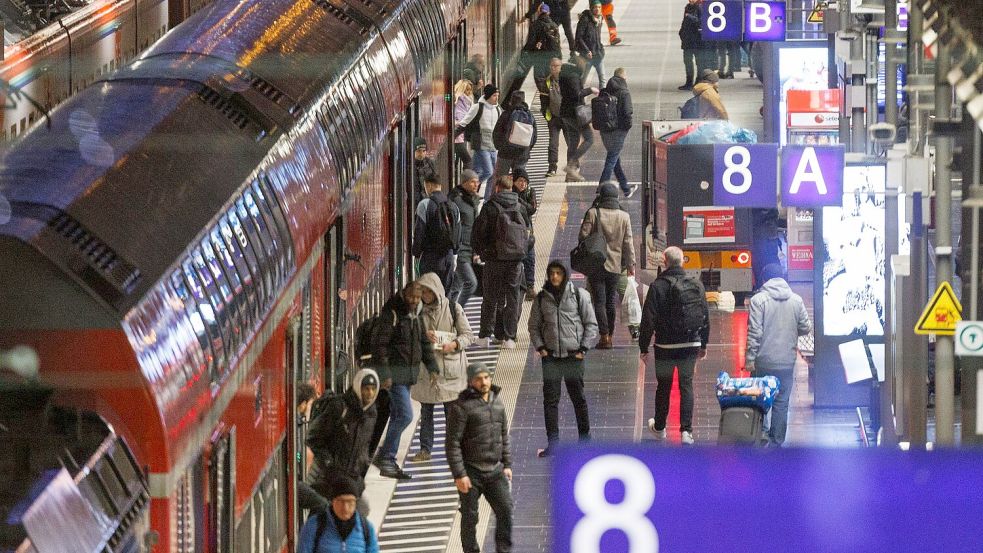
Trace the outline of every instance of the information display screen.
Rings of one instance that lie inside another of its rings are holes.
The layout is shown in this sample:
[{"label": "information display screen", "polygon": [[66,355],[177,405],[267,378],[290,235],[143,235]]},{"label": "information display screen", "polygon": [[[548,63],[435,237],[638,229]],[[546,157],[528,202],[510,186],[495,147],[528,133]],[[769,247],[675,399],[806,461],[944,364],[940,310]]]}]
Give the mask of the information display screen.
[{"label": "information display screen", "polygon": [[[788,103],[787,94],[789,90],[827,90],[829,78],[828,69],[828,48],[824,47],[807,48],[783,47],[778,50],[779,99],[777,120],[779,127],[777,136],[782,146],[788,142]],[[818,144],[836,143],[835,137],[828,136],[830,131],[817,130],[817,136],[813,143]],[[807,143],[804,137],[800,143]]]}]

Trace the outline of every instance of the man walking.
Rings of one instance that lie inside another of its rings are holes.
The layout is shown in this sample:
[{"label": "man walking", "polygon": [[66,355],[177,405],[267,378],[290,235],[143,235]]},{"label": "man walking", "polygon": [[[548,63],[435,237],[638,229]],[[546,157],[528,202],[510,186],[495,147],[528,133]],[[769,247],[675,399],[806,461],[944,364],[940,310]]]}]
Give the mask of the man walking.
[{"label": "man walking", "polygon": [[637,185],[630,186],[621,164],[620,155],[623,149],[629,131],[632,125],[633,111],[631,96],[625,77],[625,68],[617,68],[603,93],[615,99],[617,108],[617,115],[616,120],[609,123],[610,130],[600,130],[601,140],[606,150],[605,163],[599,180],[602,184],[608,182],[613,173],[621,190],[626,198],[630,198],[638,189]]},{"label": "man walking", "polygon": [[555,57],[561,57],[562,53],[558,28],[551,18],[551,10],[550,5],[545,2],[538,4],[535,18],[530,25],[527,40],[520,53],[520,57],[506,92],[506,99],[510,98],[512,93],[520,89],[531,67],[533,71],[534,79],[539,90],[543,89],[542,83],[549,71],[549,60]]},{"label": "man walking", "polygon": [[605,183],[600,186],[599,196],[594,205],[585,215],[579,233],[579,240],[582,241],[593,232],[601,232],[605,240],[605,263],[603,268],[598,274],[588,275],[600,337],[597,349],[611,349],[617,308],[619,304],[617,290],[619,280],[623,269],[630,276],[634,276],[635,254],[629,214],[620,208],[618,188],[613,184]]},{"label": "man walking", "polygon": [[585,96],[600,92],[595,88],[583,88],[583,75],[579,67],[574,64],[564,64],[561,68],[559,77],[561,98],[560,113],[562,120],[564,138],[567,144],[567,151],[566,182],[581,182],[585,180],[579,172],[580,159],[590,148],[593,144],[593,132],[588,121],[584,122],[578,116],[578,109],[583,109]]},{"label": "man walking", "polygon": [[705,358],[710,329],[708,307],[705,296],[705,290],[700,280],[687,276],[683,267],[683,251],[674,245],[663,252],[666,268],[649,288],[643,309],[639,341],[640,355],[644,359],[655,335],[654,361],[657,380],[656,405],[655,417],[648,420],[648,427],[658,440],[666,439],[666,424],[669,411],[670,395],[674,371],[678,369],[680,401],[680,418],[681,444],[693,445],[692,423],[694,402],[693,389],[693,378],[696,360]]},{"label": "man walking", "polygon": [[477,289],[477,280],[473,265],[474,261],[474,254],[471,244],[471,236],[474,222],[478,213],[481,199],[477,194],[479,186],[478,174],[469,168],[461,172],[461,184],[453,189],[447,197],[457,206],[460,214],[460,239],[458,247],[455,275],[452,281],[449,298],[464,307]]},{"label": "man walking", "polygon": [[607,24],[609,36],[609,43],[611,46],[615,46],[621,43],[622,39],[617,36],[617,27],[613,15],[614,9],[613,0],[601,0],[602,6],[602,14]]},{"label": "man walking", "polygon": [[467,368],[468,386],[451,406],[447,419],[446,456],[460,496],[461,528],[462,547],[465,553],[479,553],[481,549],[476,538],[479,500],[483,494],[496,516],[495,540],[497,553],[511,553],[512,505],[509,483],[512,479],[510,444],[504,404],[500,398],[501,388],[492,384],[492,374],[483,363],[472,363]]},{"label": "man walking", "polygon": [[584,392],[585,355],[597,342],[597,324],[590,296],[569,281],[567,269],[561,261],[553,260],[547,267],[547,279],[533,303],[528,325],[531,343],[541,358],[543,371],[543,395],[544,415],[548,446],[537,454],[542,458],[552,454],[559,440],[558,406],[561,393],[561,379],[566,385],[567,391],[573,404],[577,423],[579,439],[583,441],[590,440],[590,427],[587,403]]},{"label": "man walking", "polygon": [[[513,190],[516,194],[527,216],[527,224],[530,230],[530,237],[532,237],[532,218],[538,208],[535,192],[530,186],[528,173],[523,169],[516,169],[513,173]],[[530,300],[534,298],[535,266],[535,241],[530,238],[527,253],[522,260],[523,266],[525,289],[525,299]]]},{"label": "man walking", "polygon": [[528,160],[532,149],[536,143],[536,123],[525,100],[525,93],[517,89],[507,100],[505,107],[495,127],[493,134],[494,144],[498,152],[498,158],[496,164],[496,175],[500,176],[507,175],[515,169],[524,169]]},{"label": "man walking", "polygon": [[601,0],[591,0],[590,9],[583,11],[579,18],[576,33],[576,49],[583,67],[583,79],[585,84],[591,68],[596,71],[598,78],[598,88],[603,88],[605,84],[605,79],[603,63],[604,53],[604,48],[601,38],[600,29],[602,24],[601,11]]},{"label": "man walking", "polygon": [[563,63],[560,58],[551,58],[550,63],[550,72],[544,83],[544,90],[540,91],[541,111],[547,123],[549,137],[548,150],[548,169],[545,177],[551,177],[556,175],[558,162],[559,135],[562,130],[562,120],[560,116],[560,108],[562,101],[560,90],[560,74]]},{"label": "man walking", "polygon": [[454,258],[459,246],[461,227],[461,218],[459,208],[455,203],[450,201],[435,177],[426,179],[425,188],[427,196],[419,204],[416,210],[412,248],[413,256],[419,258],[419,274],[436,273],[445,289],[450,289],[455,271]]},{"label": "man walking", "polygon": [[422,291],[419,284],[411,282],[399,293],[393,296],[383,307],[372,329],[373,362],[379,371],[379,376],[382,380],[382,387],[389,389],[390,407],[389,425],[383,441],[373,462],[380,470],[380,474],[385,477],[406,480],[412,477],[398,466],[396,459],[402,432],[412,422],[413,414],[409,388],[416,383],[419,368],[422,362],[430,374],[439,373],[432,343],[428,340],[420,316]]},{"label": "man walking", "polygon": [[769,264],[762,269],[763,287],[750,299],[745,369],[754,372],[754,376],[774,376],[779,379],[780,387],[773,403],[770,415],[770,426],[767,430],[769,445],[778,447],[784,443],[787,431],[789,403],[794,381],[794,368],[798,355],[797,351],[798,337],[808,334],[813,327],[801,297],[793,292],[785,280],[781,265]]},{"label": "man walking", "polygon": [[479,338],[487,338],[489,346],[500,342],[506,349],[514,349],[522,300],[522,260],[528,251],[529,231],[527,224],[528,216],[514,191],[512,180],[508,177],[499,177],[496,182],[496,192],[484,205],[474,223],[471,240],[472,247],[477,255],[485,262]]},{"label": "man walking", "polygon": [[497,159],[497,151],[494,145],[494,129],[501,114],[501,109],[498,105],[500,94],[498,88],[491,84],[487,84],[483,89],[481,98],[472,106],[468,112],[457,124],[455,132],[463,132],[465,139],[474,151],[473,166],[478,175],[480,185],[487,186],[485,193],[486,199],[491,188],[490,178],[494,175],[494,170]]}]

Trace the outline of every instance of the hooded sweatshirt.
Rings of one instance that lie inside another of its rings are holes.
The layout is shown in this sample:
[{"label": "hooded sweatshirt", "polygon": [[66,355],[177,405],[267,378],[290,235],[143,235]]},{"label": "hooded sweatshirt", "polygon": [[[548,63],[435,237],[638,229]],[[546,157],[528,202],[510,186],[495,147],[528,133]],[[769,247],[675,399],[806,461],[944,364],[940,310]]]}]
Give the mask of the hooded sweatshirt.
[{"label": "hooded sweatshirt", "polygon": [[694,96],[698,97],[700,106],[699,114],[699,118],[704,119],[715,119],[728,120],[729,116],[718,92],[712,83],[704,82],[699,82],[693,86],[692,92]]},{"label": "hooded sweatshirt", "polygon": [[[435,273],[426,273],[416,281],[435,295],[435,300],[430,304],[424,304],[421,316],[425,331],[437,331],[454,334],[455,350],[449,353],[444,353],[435,346],[434,351],[439,369],[436,387],[431,386],[429,375],[422,365],[416,383],[411,389],[411,397],[422,403],[443,403],[455,400],[461,391],[467,386],[466,369],[468,362],[465,350],[474,340],[474,335],[463,309],[458,303],[449,301],[446,296],[442,283]],[[452,315],[451,309],[456,310],[456,316]]]},{"label": "hooded sweatshirt", "polygon": [[310,423],[306,443],[314,453],[314,462],[307,479],[312,484],[330,479],[334,471],[340,471],[362,486],[363,476],[369,465],[368,447],[373,431],[376,419],[376,409],[374,401],[365,407],[361,400],[361,387],[363,379],[369,376],[376,382],[377,390],[380,382],[377,372],[370,368],[363,368],[356,372],[353,378],[351,387],[342,394],[333,394],[327,391],[324,397],[318,400],[326,402],[317,417]]},{"label": "hooded sweatshirt", "polygon": [[483,206],[474,224],[471,239],[471,243],[474,253],[487,260],[497,260],[495,227],[499,213],[514,206],[519,205],[525,220],[530,220],[519,201],[517,193],[510,191],[505,191],[494,194]]},{"label": "hooded sweatshirt", "polygon": [[750,301],[746,358],[747,363],[754,363],[756,370],[791,370],[795,365],[798,337],[810,333],[812,325],[801,297],[793,292],[783,278],[772,278],[766,282]]}]

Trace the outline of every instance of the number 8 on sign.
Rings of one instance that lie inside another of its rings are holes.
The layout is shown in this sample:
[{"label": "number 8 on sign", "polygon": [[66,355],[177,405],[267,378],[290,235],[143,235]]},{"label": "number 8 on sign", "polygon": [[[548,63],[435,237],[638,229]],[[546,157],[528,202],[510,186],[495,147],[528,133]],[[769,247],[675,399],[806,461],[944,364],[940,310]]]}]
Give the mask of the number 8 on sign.
[{"label": "number 8 on sign", "polygon": [[[724,157],[725,165],[725,169],[722,176],[722,183],[725,190],[731,194],[742,194],[746,192],[750,189],[752,182],[752,174],[749,169],[751,158],[750,153],[746,147],[740,146],[731,146],[726,151]],[[740,184],[736,185],[733,181],[736,174],[740,179]],[[740,158],[740,163],[735,160],[736,156]]]},{"label": "number 8 on sign", "polygon": [[[571,536],[571,553],[601,553],[601,537],[610,530],[622,531],[627,537],[629,545],[628,553],[658,553],[658,534],[653,524],[646,516],[655,501],[655,483],[649,468],[638,459],[625,455],[609,454],[592,459],[580,469],[574,483],[574,495],[577,506],[584,515],[574,527]],[[612,480],[620,481],[624,488],[624,499],[619,503],[610,503],[605,494],[605,485]]]},{"label": "number 8 on sign", "polygon": [[742,33],[742,21],[743,13],[741,1],[723,0],[714,0],[705,5],[701,18],[701,38],[706,41],[740,41]]}]

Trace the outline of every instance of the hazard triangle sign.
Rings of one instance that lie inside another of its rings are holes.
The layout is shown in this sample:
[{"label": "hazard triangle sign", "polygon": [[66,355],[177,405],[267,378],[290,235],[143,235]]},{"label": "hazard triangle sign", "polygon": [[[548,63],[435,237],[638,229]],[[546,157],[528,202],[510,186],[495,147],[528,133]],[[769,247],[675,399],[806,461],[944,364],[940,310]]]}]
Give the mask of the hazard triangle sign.
[{"label": "hazard triangle sign", "polygon": [[808,23],[823,23],[824,11],[828,6],[828,2],[824,1],[819,1],[810,13],[807,19]]},{"label": "hazard triangle sign", "polygon": [[914,330],[915,334],[923,334],[954,335],[956,326],[961,319],[961,305],[954,292],[949,282],[943,281],[940,285],[920,316]]}]

